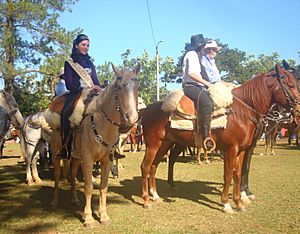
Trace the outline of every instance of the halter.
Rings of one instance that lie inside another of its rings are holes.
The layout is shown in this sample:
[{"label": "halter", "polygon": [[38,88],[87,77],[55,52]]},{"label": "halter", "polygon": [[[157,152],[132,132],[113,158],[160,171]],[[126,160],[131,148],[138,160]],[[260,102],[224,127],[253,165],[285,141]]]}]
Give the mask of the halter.
[{"label": "halter", "polygon": [[121,117],[121,119],[120,123],[117,123],[110,119],[108,115],[104,110],[102,107],[101,110],[103,114],[106,119],[107,120],[112,124],[118,127],[120,127],[121,121],[122,123],[123,116],[123,112],[121,111],[119,99],[118,94],[118,90],[122,89],[121,88],[121,87],[117,85],[117,82],[122,79],[122,77],[117,77],[117,81],[116,83],[115,81],[114,90],[115,106],[116,110],[120,113]]},{"label": "halter", "polygon": [[290,92],[286,87],[286,85],[282,82],[282,78],[283,79],[289,75],[285,74],[284,76],[279,75],[279,71],[276,71],[276,77],[279,83],[279,84],[283,91],[287,100],[289,107],[295,106],[296,104],[300,104],[300,102],[296,100]]},{"label": "halter", "polygon": [[[109,157],[112,162],[113,160],[113,154],[119,142],[119,137],[118,140],[113,144],[109,144],[105,142],[102,136],[97,131],[96,124],[94,120],[94,115],[90,115],[91,127],[95,136],[95,141],[98,143],[100,143],[109,149]],[[116,110],[120,113],[121,117],[120,123],[117,123],[112,120],[109,117],[105,112],[103,108],[101,108],[102,113],[106,120],[112,124],[118,127],[120,127],[121,122],[123,118],[123,112],[121,111],[118,93],[118,90],[121,90],[121,88],[117,83],[123,78],[121,77],[117,77],[114,87],[114,91],[115,105]]]}]

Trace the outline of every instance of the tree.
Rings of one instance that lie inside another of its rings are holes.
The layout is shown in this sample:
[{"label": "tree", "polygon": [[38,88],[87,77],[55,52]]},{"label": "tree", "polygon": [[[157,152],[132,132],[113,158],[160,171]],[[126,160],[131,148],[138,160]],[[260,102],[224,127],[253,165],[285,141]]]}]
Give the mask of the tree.
[{"label": "tree", "polygon": [[43,58],[49,57],[55,55],[56,49],[58,47],[64,48],[65,44],[61,41],[67,33],[57,22],[57,19],[60,13],[70,9],[69,6],[74,4],[78,0],[65,0],[57,1],[47,0],[43,1],[27,0],[5,0],[0,2],[0,77],[4,79],[6,91],[13,93],[14,89],[14,85],[16,86],[17,77],[21,78],[25,78],[27,73],[28,74],[32,72],[42,72],[37,69]]}]

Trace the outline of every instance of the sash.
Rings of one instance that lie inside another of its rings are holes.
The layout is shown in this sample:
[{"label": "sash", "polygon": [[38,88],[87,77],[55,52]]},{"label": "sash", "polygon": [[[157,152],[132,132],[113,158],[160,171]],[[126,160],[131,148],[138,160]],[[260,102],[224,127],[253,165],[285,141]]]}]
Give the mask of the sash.
[{"label": "sash", "polygon": [[72,59],[68,59],[66,62],[70,63],[69,64],[73,69],[85,83],[86,83],[87,87],[91,88],[94,84],[91,77],[88,73],[80,64],[76,63],[74,63]]}]

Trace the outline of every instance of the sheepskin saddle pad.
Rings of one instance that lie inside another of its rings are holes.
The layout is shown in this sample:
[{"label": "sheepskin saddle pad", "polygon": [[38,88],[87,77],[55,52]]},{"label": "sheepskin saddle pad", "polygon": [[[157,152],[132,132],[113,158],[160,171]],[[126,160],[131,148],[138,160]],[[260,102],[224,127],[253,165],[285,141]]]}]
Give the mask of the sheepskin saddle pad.
[{"label": "sheepskin saddle pad", "polygon": [[[68,94],[65,94],[54,98],[53,99],[49,106],[45,111],[44,115],[46,120],[52,129],[55,130],[60,129],[61,120],[60,122],[61,117],[60,114],[64,106],[64,103]],[[70,126],[73,127],[80,125],[82,119],[84,114],[85,109],[87,104],[87,100],[89,100],[90,102],[91,96],[90,89],[83,89],[82,92],[77,95],[71,105],[73,105],[73,112],[69,118],[70,122]]]},{"label": "sheepskin saddle pad", "polygon": [[[196,129],[194,125],[195,121],[197,118],[197,114],[192,100],[186,96],[184,94],[182,90],[178,90],[171,93],[167,96],[163,102],[162,106],[162,110],[166,112],[170,113],[170,123],[171,128],[182,130],[192,130]],[[211,124],[211,129],[218,128],[226,128],[227,119],[227,115],[225,114],[229,112],[228,107],[232,102],[233,97],[231,92],[232,88],[224,85],[221,81],[211,86],[213,87],[208,90],[214,102],[215,111],[214,111]]]}]

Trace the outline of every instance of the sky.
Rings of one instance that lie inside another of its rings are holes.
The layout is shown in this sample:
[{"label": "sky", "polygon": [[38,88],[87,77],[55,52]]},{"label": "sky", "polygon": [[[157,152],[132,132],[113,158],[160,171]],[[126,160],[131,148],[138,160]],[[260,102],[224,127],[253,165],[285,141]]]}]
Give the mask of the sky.
[{"label": "sky", "polygon": [[[229,48],[236,48],[256,57],[261,54],[270,55],[274,52],[278,52],[282,59],[295,59],[299,65],[300,61],[298,53],[300,49],[300,0],[253,0],[249,1],[237,0],[131,0],[79,0],[72,8],[72,13],[66,12],[61,15],[58,22],[65,28],[70,30],[80,27],[90,38],[90,49],[89,53],[94,60],[96,65],[101,65],[106,61],[121,64],[121,56],[127,49],[131,49],[131,58],[135,58],[147,50],[150,57],[155,57],[155,47],[159,41],[164,40],[159,45],[159,52],[162,57],[172,56],[176,62],[182,51],[186,42],[190,41],[191,34],[203,34],[206,38],[219,39],[223,43],[228,44]],[[150,18],[152,24],[153,34],[151,29]]]},{"label": "sky", "polygon": [[270,55],[274,52],[278,52],[282,59],[294,59],[300,65],[300,59],[297,52],[300,51],[300,0],[181,0],[80,0],[71,7],[72,12],[64,12],[57,21],[69,31],[80,27],[90,38],[90,55],[94,60],[96,66],[109,62],[116,64],[122,64],[121,56],[127,49],[131,49],[131,59],[142,55],[144,50],[148,51],[150,58],[155,56],[156,46],[159,41],[164,40],[159,45],[160,56],[164,58],[170,56],[174,58],[176,63],[185,45],[193,34],[203,34],[206,38],[217,39],[226,44],[232,49],[236,48],[256,57],[261,54]]}]

